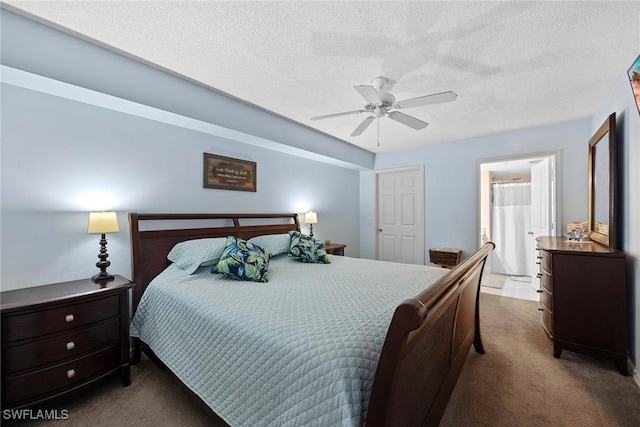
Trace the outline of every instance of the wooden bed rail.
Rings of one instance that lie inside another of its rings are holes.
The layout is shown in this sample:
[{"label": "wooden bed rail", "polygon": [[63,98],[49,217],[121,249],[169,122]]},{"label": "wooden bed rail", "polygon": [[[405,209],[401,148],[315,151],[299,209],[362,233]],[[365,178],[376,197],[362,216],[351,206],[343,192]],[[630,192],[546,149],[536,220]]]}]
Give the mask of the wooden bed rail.
[{"label": "wooden bed rail", "polygon": [[397,307],[387,334],[374,379],[366,422],[366,426],[437,426],[443,414],[472,343],[478,353],[484,353],[479,324],[479,298],[480,282],[486,258],[495,245],[489,242],[471,257],[454,269],[433,286],[416,297],[405,301]]}]

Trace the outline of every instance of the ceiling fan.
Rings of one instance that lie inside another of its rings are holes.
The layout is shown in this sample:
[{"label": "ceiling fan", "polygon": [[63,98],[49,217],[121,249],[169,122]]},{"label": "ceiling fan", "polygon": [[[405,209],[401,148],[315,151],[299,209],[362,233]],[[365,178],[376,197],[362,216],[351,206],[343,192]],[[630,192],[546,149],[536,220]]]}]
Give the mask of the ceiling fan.
[{"label": "ceiling fan", "polygon": [[394,97],[391,93],[381,91],[390,81],[384,77],[377,77],[372,80],[371,85],[358,85],[353,87],[367,102],[363,109],[312,117],[311,120],[319,120],[354,114],[367,113],[371,114],[349,135],[353,137],[361,135],[374,120],[374,119],[386,116],[393,120],[416,130],[424,129],[429,123],[395,110],[454,101],[455,101],[458,95],[451,91],[427,95],[396,102]]}]

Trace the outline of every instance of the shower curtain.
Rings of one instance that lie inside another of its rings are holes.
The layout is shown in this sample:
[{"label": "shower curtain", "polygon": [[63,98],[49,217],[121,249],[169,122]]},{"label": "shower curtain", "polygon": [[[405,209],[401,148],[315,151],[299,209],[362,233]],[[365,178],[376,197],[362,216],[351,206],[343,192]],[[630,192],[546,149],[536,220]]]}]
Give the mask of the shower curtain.
[{"label": "shower curtain", "polygon": [[493,215],[492,224],[493,241],[497,246],[492,253],[491,266],[491,273],[519,276],[531,276],[531,263],[532,249],[527,240],[528,233],[531,229],[531,190],[530,183],[492,184],[492,211]]}]

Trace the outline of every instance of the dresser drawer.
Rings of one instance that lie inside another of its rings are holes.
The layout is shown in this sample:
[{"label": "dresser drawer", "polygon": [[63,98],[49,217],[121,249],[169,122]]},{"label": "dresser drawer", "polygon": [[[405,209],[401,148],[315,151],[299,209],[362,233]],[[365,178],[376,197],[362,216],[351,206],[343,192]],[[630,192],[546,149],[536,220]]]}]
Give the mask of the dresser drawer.
[{"label": "dresser drawer", "polygon": [[540,264],[542,272],[547,272],[545,273],[551,274],[552,263],[552,259],[551,255],[543,250],[539,251],[541,257],[540,262]]},{"label": "dresser drawer", "polygon": [[548,311],[552,313],[553,311],[553,300],[552,296],[549,292],[544,289],[543,289],[541,293],[539,294],[540,298],[540,304]]},{"label": "dresser drawer", "polygon": [[540,278],[540,288],[550,293],[553,293],[553,282],[552,277],[548,274],[544,272],[542,272]]},{"label": "dresser drawer", "polygon": [[3,317],[2,322],[2,342],[9,342],[36,337],[72,329],[120,315],[120,295],[113,295],[108,297],[64,307],[39,311],[30,313]]},{"label": "dresser drawer", "polygon": [[21,345],[5,347],[3,351],[4,362],[3,367],[6,375],[22,370],[39,366],[46,366],[61,360],[96,350],[118,340],[120,333],[119,323],[121,321],[117,318],[89,328],[48,339]]},{"label": "dresser drawer", "polygon": [[5,379],[3,400],[6,405],[17,404],[27,400],[32,401],[51,393],[64,390],[72,386],[113,370],[119,368],[119,360],[120,346],[116,345],[106,349],[66,363],[20,376]]},{"label": "dresser drawer", "polygon": [[541,316],[541,322],[543,327],[549,336],[552,338],[554,337],[553,320],[552,314],[549,310],[543,309]]}]

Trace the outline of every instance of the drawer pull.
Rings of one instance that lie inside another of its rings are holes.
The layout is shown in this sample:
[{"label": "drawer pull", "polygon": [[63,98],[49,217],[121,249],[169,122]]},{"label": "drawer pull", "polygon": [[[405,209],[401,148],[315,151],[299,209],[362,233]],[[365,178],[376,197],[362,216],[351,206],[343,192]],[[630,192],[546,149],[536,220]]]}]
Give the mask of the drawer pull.
[{"label": "drawer pull", "polygon": [[537,265],[538,265],[542,264],[539,262],[534,263]]},{"label": "drawer pull", "polygon": [[544,309],[539,307],[537,310],[542,312],[543,310],[544,312]]},{"label": "drawer pull", "polygon": [[538,293],[543,293],[543,290],[539,289],[535,291]]},{"label": "drawer pull", "polygon": [[75,344],[73,341],[71,342],[66,343],[66,346],[67,350],[73,350],[75,348]]},{"label": "drawer pull", "polygon": [[72,378],[75,377],[76,373],[74,369],[72,369],[67,371],[67,376],[68,378]]},{"label": "drawer pull", "polygon": [[539,272],[536,276],[537,278],[541,278],[542,276],[541,272],[540,274]]},{"label": "drawer pull", "polygon": [[74,317],[73,314],[70,314],[65,316],[65,321],[68,323],[74,321]]}]

